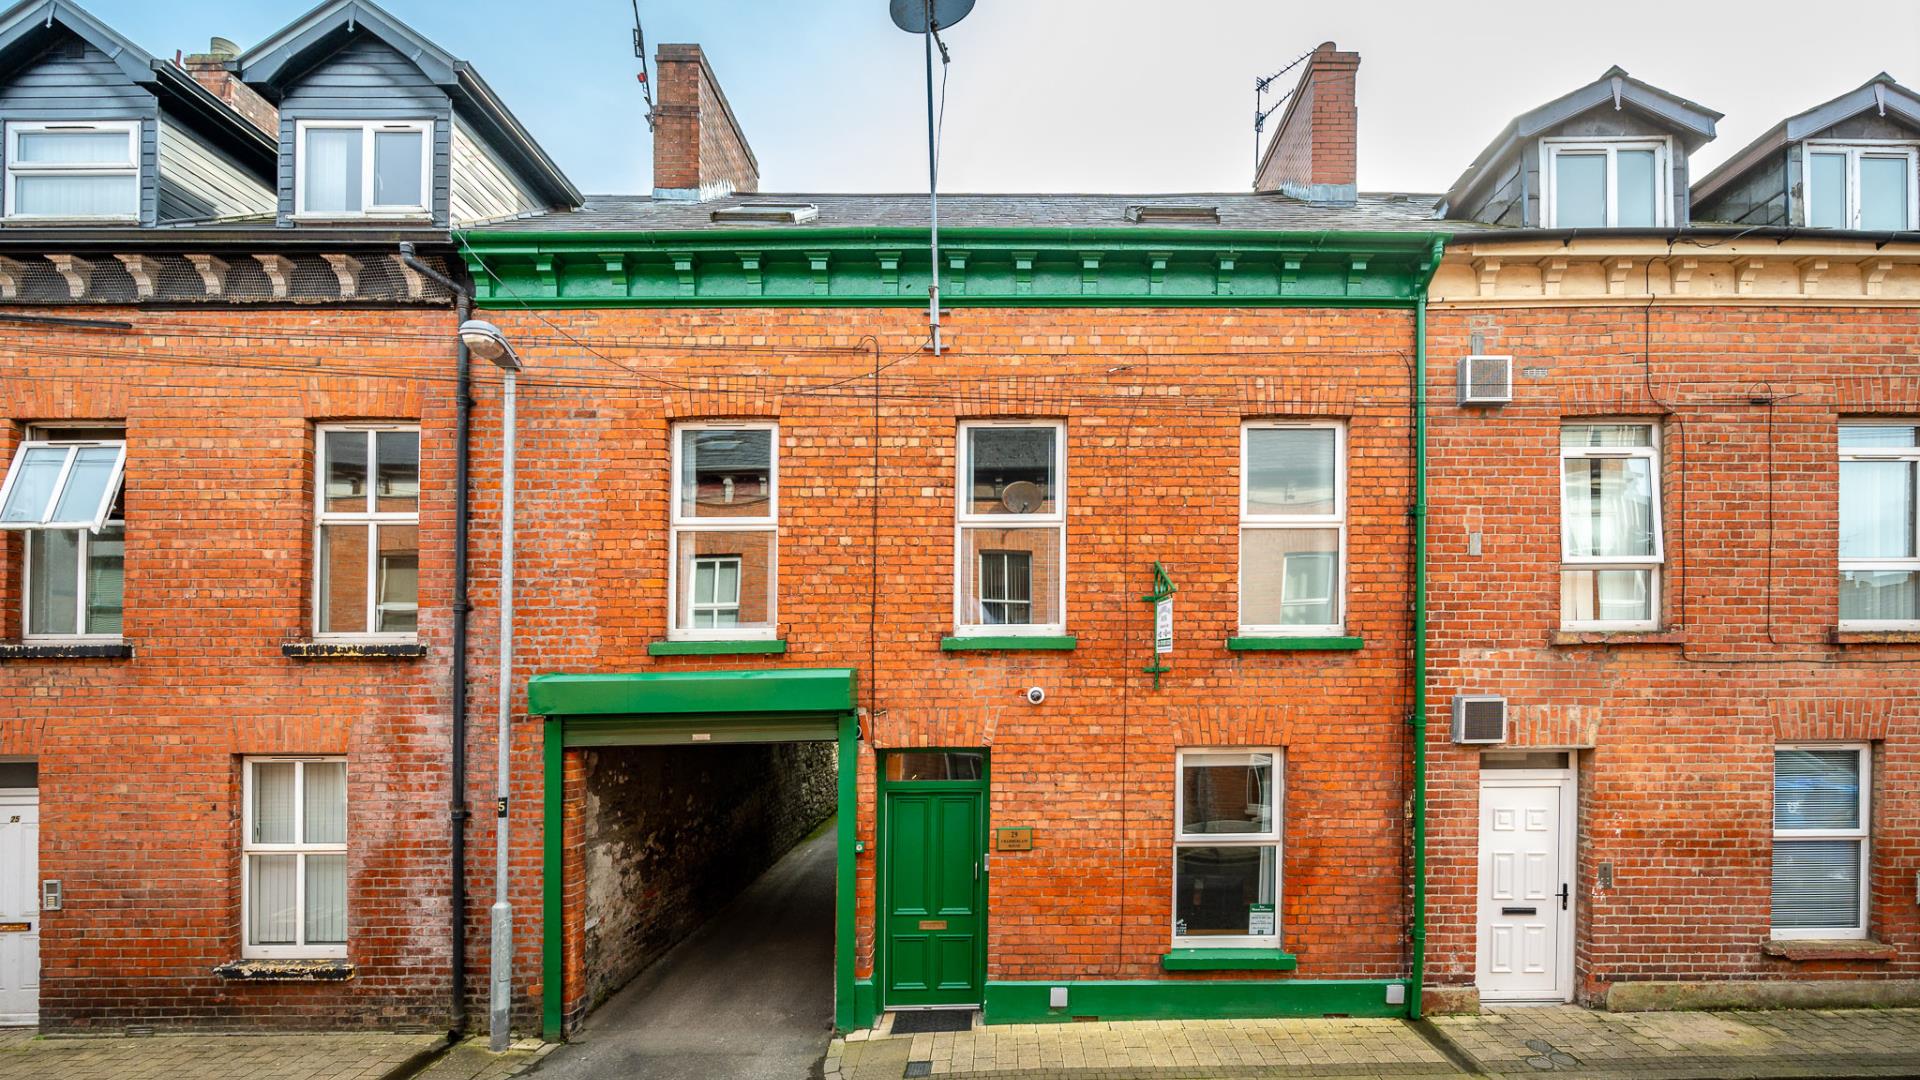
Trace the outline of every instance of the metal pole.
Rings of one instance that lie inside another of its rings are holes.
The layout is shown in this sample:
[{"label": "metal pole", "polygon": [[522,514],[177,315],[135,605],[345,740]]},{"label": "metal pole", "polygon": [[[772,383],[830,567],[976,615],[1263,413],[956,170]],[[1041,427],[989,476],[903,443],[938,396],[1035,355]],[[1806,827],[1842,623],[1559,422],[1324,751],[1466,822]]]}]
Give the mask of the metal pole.
[{"label": "metal pole", "polygon": [[926,0],[926,30],[924,36],[926,76],[930,198],[930,234],[931,282],[929,292],[929,313],[932,353],[937,356],[942,352],[939,298],[940,266],[939,259],[937,177],[937,155],[935,137],[935,119],[933,89],[933,41],[934,29],[932,0]]},{"label": "metal pole", "polygon": [[509,819],[511,731],[510,722],[512,654],[516,408],[516,374],[510,370],[505,374],[503,400],[503,449],[500,621],[496,790],[497,795],[495,901],[491,909],[491,988],[490,1049],[497,1053],[506,1051],[510,1040],[511,978],[513,943],[512,910],[508,890],[509,866]]}]

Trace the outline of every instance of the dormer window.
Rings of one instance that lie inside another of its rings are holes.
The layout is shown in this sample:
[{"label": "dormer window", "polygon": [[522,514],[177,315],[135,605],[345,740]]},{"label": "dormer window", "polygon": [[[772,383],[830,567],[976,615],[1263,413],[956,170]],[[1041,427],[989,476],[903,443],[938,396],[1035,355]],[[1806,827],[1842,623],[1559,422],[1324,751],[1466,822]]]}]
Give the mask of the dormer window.
[{"label": "dormer window", "polygon": [[6,125],[6,217],[11,218],[137,220],[139,213],[139,125],[137,121],[85,123],[10,123]]},{"label": "dormer window", "polygon": [[1918,227],[1915,196],[1916,146],[1899,143],[1846,144],[1811,140],[1804,145],[1804,195],[1808,225],[1813,227],[1879,231],[1909,230]]},{"label": "dormer window", "polygon": [[1543,221],[1548,228],[1616,228],[1667,226],[1671,201],[1669,171],[1670,154],[1666,140],[1545,140],[1542,145]]},{"label": "dormer window", "polygon": [[297,126],[295,214],[302,217],[420,216],[428,213],[432,121],[302,121]]}]

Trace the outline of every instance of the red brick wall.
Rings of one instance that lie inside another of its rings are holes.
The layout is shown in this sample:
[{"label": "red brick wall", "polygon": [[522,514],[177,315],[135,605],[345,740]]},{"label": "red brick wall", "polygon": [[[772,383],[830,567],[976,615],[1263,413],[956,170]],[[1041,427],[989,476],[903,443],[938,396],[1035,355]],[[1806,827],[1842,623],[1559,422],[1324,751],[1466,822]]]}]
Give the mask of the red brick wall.
[{"label": "red brick wall", "polygon": [[[1522,746],[1581,746],[1577,970],[1585,999],[1620,981],[1738,978],[1911,978],[1920,971],[1920,919],[1911,885],[1920,865],[1920,739],[1920,648],[1913,644],[1837,644],[1837,418],[1854,414],[1920,415],[1920,390],[1913,378],[1920,323],[1912,309],[1634,305],[1432,312],[1431,791],[1429,982],[1470,986],[1475,976],[1478,751],[1449,745],[1446,710],[1455,692],[1505,693]],[[1557,643],[1559,550],[1558,433],[1563,417],[1664,415],[1665,628],[1650,644]],[[1870,935],[1900,949],[1895,961],[1792,963],[1760,955],[1769,933],[1773,744],[1800,738],[1873,740],[1876,760]],[[1515,402],[1496,411],[1453,407],[1455,366],[1479,332],[1486,352],[1514,355]],[[1599,863],[1612,863],[1614,887],[1597,887]],[[1482,533],[1482,554],[1468,555],[1468,536]]]},{"label": "red brick wall", "polygon": [[[42,806],[40,875],[65,883],[65,910],[46,913],[42,941],[42,1024],[54,1030],[120,1027],[385,1027],[446,1022],[448,983],[448,654],[452,480],[450,311],[186,312],[101,310],[100,317],[132,319],[141,329],[128,335],[13,328],[0,348],[0,452],[10,453],[27,422],[123,420],[127,423],[125,637],[137,649],[134,660],[16,660],[0,663],[0,754],[37,757]],[[281,656],[281,643],[310,638],[314,423],[348,418],[422,422],[420,633],[428,658],[396,661],[296,661]],[[245,984],[216,978],[213,967],[240,957],[239,760],[245,754],[345,754],[349,760],[349,956],[357,975],[345,984]],[[6,533],[0,547],[0,637],[19,636],[22,533]]]}]

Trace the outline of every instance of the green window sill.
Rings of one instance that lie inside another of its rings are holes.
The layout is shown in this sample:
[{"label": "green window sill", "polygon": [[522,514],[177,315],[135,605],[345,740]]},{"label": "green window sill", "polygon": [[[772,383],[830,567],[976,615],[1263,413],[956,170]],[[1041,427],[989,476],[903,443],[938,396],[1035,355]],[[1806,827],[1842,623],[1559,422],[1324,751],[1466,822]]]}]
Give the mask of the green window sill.
[{"label": "green window sill", "polygon": [[1365,640],[1357,636],[1332,636],[1322,637],[1300,636],[1281,636],[1277,637],[1229,637],[1225,643],[1228,650],[1236,652],[1261,651],[1352,651],[1362,649]]},{"label": "green window sill", "polygon": [[1161,957],[1161,968],[1170,971],[1269,970],[1276,971],[1293,971],[1298,962],[1294,955],[1278,949],[1248,948],[1175,948]]},{"label": "green window sill", "polygon": [[742,640],[656,641],[649,644],[647,653],[651,656],[707,655],[784,654],[787,650],[786,640],[782,639],[762,639],[758,640]]},{"label": "green window sill", "polygon": [[1040,635],[1006,635],[1002,636],[974,635],[970,636],[944,636],[940,645],[944,651],[1071,651],[1077,648],[1077,638],[1072,635],[1044,636]]}]

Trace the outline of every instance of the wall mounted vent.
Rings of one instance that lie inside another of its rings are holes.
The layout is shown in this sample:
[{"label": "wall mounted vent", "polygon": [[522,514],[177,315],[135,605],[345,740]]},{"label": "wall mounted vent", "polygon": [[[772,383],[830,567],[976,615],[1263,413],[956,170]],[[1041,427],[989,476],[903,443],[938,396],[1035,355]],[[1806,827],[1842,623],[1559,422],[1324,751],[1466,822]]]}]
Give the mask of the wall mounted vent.
[{"label": "wall mounted vent", "polygon": [[816,220],[820,215],[816,204],[748,202],[733,206],[717,208],[710,213],[710,220],[717,222],[765,222],[795,224]]},{"label": "wall mounted vent", "polygon": [[1505,698],[1497,695],[1455,695],[1452,705],[1452,741],[1457,744],[1503,744],[1507,738],[1507,703]]},{"label": "wall mounted vent", "polygon": [[1512,357],[1500,355],[1469,355],[1460,361],[1458,376],[1458,404],[1463,405],[1499,405],[1512,401]]}]

